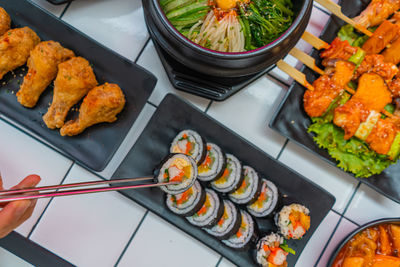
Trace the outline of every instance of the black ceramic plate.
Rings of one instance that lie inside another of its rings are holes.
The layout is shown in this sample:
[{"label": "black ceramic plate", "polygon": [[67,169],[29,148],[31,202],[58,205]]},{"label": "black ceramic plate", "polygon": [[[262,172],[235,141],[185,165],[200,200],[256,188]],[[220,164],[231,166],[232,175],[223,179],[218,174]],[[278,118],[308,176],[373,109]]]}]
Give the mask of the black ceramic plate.
[{"label": "black ceramic plate", "polygon": [[46,0],[49,2],[55,5],[60,5],[66,3],[74,1],[72,0]]},{"label": "black ceramic plate", "polygon": [[[195,130],[207,140],[218,144],[224,151],[236,155],[242,162],[255,168],[261,176],[271,180],[277,185],[281,193],[288,196],[283,199],[284,204],[296,202],[306,205],[311,210],[311,228],[302,240],[294,241],[288,241],[289,245],[296,251],[296,255],[288,257],[289,266],[293,266],[307,242],[317,227],[333,205],[335,201],[334,197],[327,192],[298,174],[290,170],[266,154],[200,111],[176,96],[169,94],[162,102],[134,146],[113,175],[114,178],[127,177],[138,177],[151,174],[156,165],[168,154],[170,143],[179,131],[187,128]],[[163,218],[216,251],[234,263],[240,266],[254,266],[251,251],[243,252],[238,252],[225,246],[219,241],[200,229],[188,223],[186,219],[174,215],[165,205],[165,194],[158,188],[124,191],[122,193]],[[261,234],[269,230],[276,230],[271,219],[257,219]]]},{"label": "black ceramic plate", "polygon": [[[303,109],[303,100],[304,88],[297,83],[293,83],[277,111],[270,122],[270,127],[274,129],[291,140],[301,145],[305,148],[317,154],[321,158],[336,166],[336,161],[323,149],[319,148],[313,140],[312,135],[307,132],[308,127],[311,123],[310,119]],[[400,202],[400,163],[388,167],[383,173],[366,178],[358,179],[359,180],[395,201]],[[367,5],[370,1],[364,1],[357,0],[353,1],[345,1],[341,4],[343,13],[349,17],[353,17],[360,13]],[[337,33],[343,22],[332,16],[320,38],[330,43],[335,38]],[[308,81],[313,81],[319,77],[316,73],[306,68],[302,70],[306,75]],[[312,56],[317,59],[317,63],[320,63],[318,52],[314,50]]]},{"label": "black ceramic plate", "polygon": [[32,109],[25,108],[17,102],[15,94],[18,90],[26,71],[26,67],[19,68],[13,73],[7,74],[0,82],[0,112],[33,132],[70,157],[96,171],[102,171],[116,151],[139,114],[155,86],[156,78],[144,69],[108,49],[29,2],[24,0],[16,0],[12,1],[2,0],[0,4],[10,15],[12,19],[12,27],[30,26],[43,40],[54,40],[59,42],[64,46],[74,51],[77,55],[85,57],[91,62],[99,83],[110,82],[116,83],[123,89],[127,102],[117,121],[112,124],[100,124],[92,127],[76,137],[61,137],[58,130],[51,130],[47,128],[42,120],[42,116],[46,113],[49,104],[52,100],[52,91],[49,87],[40,99],[37,106]]},{"label": "black ceramic plate", "polygon": [[365,224],[359,227],[346,236],[337,246],[334,251],[331,255],[328,264],[328,266],[332,266],[333,263],[338,255],[340,251],[346,244],[351,239],[357,234],[363,231],[364,229],[382,224],[395,224],[400,225],[400,218],[385,218],[383,219],[379,219]]}]

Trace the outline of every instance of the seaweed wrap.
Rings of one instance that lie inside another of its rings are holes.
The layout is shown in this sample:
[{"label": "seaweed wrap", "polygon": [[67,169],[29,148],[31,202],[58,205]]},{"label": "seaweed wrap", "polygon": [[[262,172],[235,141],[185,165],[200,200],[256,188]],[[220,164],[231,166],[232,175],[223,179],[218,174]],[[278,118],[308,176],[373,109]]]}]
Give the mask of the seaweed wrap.
[{"label": "seaweed wrap", "polygon": [[206,155],[206,146],[204,141],[202,137],[196,132],[192,130],[187,129],[182,131],[176,136],[171,144],[170,149],[170,153],[182,153],[191,156],[199,166],[203,162]]},{"label": "seaweed wrap", "polygon": [[182,193],[174,195],[168,194],[166,198],[166,204],[169,209],[176,214],[185,217],[194,215],[203,205],[205,201],[206,195],[205,191],[197,180],[192,187]]},{"label": "seaweed wrap", "polygon": [[192,224],[196,226],[206,228],[210,228],[216,225],[223,215],[224,210],[224,206],[219,197],[213,190],[209,189],[205,189],[206,193],[206,197],[205,201],[200,210],[196,212],[193,216],[187,217],[187,220]]},{"label": "seaweed wrap", "polygon": [[237,190],[229,194],[229,199],[233,202],[237,204],[249,204],[254,203],[257,199],[260,193],[261,189],[261,182],[257,173],[253,168],[248,166],[243,166],[243,172],[244,178],[241,184]]},{"label": "seaweed wrap", "polygon": [[218,146],[212,143],[207,143],[207,151],[206,156],[204,160],[198,167],[198,179],[204,182],[208,182],[212,181],[221,176],[224,170],[225,170],[226,162],[225,154],[222,151]]},{"label": "seaweed wrap", "polygon": [[255,202],[249,205],[247,205],[247,209],[250,214],[256,217],[265,217],[271,215],[274,210],[276,209],[278,202],[279,196],[277,187],[271,181],[264,179],[262,179],[261,191],[259,196]]},{"label": "seaweed wrap", "polygon": [[211,183],[211,187],[215,190],[222,193],[229,193],[233,192],[238,189],[242,182],[244,177],[242,170],[242,165],[238,159],[234,155],[230,154],[226,154],[226,166],[224,171],[220,177]]}]

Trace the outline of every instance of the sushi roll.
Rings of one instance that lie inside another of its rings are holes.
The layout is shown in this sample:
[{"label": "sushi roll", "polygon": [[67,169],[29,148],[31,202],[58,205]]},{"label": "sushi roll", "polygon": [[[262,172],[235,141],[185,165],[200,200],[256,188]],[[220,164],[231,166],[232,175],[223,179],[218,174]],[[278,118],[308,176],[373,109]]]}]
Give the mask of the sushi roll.
[{"label": "sushi roll", "polygon": [[183,130],[176,136],[171,144],[170,153],[182,153],[191,156],[199,166],[203,162],[206,155],[206,146],[204,141],[202,137],[196,132],[192,130]]},{"label": "sushi roll", "polygon": [[225,155],[220,148],[216,145],[212,143],[207,143],[207,151],[206,156],[203,162],[199,165],[198,170],[198,178],[200,181],[207,182],[212,181],[221,176],[225,168],[226,164],[226,160]]},{"label": "sushi roll", "polygon": [[243,166],[243,172],[244,178],[241,184],[237,190],[229,194],[230,200],[237,204],[249,204],[254,203],[257,199],[260,193],[261,189],[261,182],[257,173],[253,168],[248,166]]},{"label": "sushi roll", "polygon": [[239,229],[241,224],[241,215],[239,211],[233,203],[228,200],[223,200],[224,206],[224,212],[222,217],[218,222],[216,225],[211,228],[207,229],[205,229],[210,235],[214,236],[219,239],[225,239],[231,236],[236,233]]},{"label": "sushi roll", "polygon": [[224,171],[222,175],[216,180],[211,183],[211,187],[215,190],[222,193],[230,193],[234,191],[239,187],[243,180],[244,176],[242,170],[242,166],[240,162],[234,155],[230,154],[226,154],[226,166]]},{"label": "sushi roll", "polygon": [[205,191],[197,180],[192,187],[180,194],[172,195],[167,193],[166,202],[167,206],[170,210],[176,214],[184,217],[191,216],[198,212],[205,202],[206,196]]},{"label": "sushi roll", "polygon": [[282,236],[276,233],[270,233],[262,238],[257,242],[256,249],[256,261],[260,266],[267,267],[282,267],[287,266],[287,260],[286,262],[287,256],[289,251],[294,254],[294,250],[290,249],[285,242]]},{"label": "sushi roll", "polygon": [[205,189],[206,193],[206,198],[204,203],[200,210],[196,212],[193,216],[187,217],[187,220],[192,224],[199,227],[208,228],[215,226],[222,216],[224,211],[224,206],[221,202],[218,196],[213,190],[209,189]]},{"label": "sushi roll", "polygon": [[278,190],[276,186],[270,181],[262,178],[261,192],[259,196],[255,202],[249,205],[247,205],[247,209],[250,214],[256,217],[265,217],[271,214],[275,209],[277,207],[279,195],[278,194]]},{"label": "sushi roll", "polygon": [[162,190],[169,194],[173,194],[173,195],[182,193],[189,189],[194,183],[196,179],[197,175],[197,166],[193,158],[183,154],[171,154],[164,160],[161,166],[158,170],[159,172],[156,178],[159,183],[176,181],[181,183],[165,186],[161,186]]},{"label": "sushi roll", "polygon": [[234,234],[227,239],[221,241],[227,246],[235,249],[242,250],[247,250],[252,242],[255,242],[257,238],[257,234],[256,227],[255,223],[250,215],[246,212],[242,210],[241,211],[241,224],[239,230]]},{"label": "sushi roll", "polygon": [[281,234],[287,239],[298,239],[302,238],[310,227],[310,221],[309,210],[305,206],[298,204],[291,204],[283,207],[281,211],[275,215],[275,222],[279,229]]}]

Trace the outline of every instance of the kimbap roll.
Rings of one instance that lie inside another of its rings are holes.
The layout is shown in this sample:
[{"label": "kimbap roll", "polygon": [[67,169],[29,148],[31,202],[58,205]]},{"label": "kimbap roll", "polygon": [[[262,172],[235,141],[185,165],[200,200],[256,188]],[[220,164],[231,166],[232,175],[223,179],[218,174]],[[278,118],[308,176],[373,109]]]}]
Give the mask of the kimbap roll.
[{"label": "kimbap roll", "polygon": [[227,239],[221,241],[229,247],[240,250],[247,250],[249,247],[252,241],[255,241],[257,239],[256,226],[251,216],[246,212],[242,210],[241,211],[241,224],[239,230],[233,235]]},{"label": "kimbap roll", "polygon": [[197,176],[197,166],[193,158],[183,154],[172,154],[167,157],[159,170],[157,177],[158,183],[167,182],[171,182],[175,181],[181,183],[165,186],[161,186],[162,190],[169,194],[178,194],[182,193],[190,188],[194,183]]},{"label": "kimbap roll", "polygon": [[180,194],[172,195],[167,193],[166,202],[167,206],[170,210],[176,214],[184,217],[191,216],[197,212],[203,205],[205,201],[206,195],[205,191],[202,187],[198,181],[196,181],[193,186],[184,192]]},{"label": "kimbap roll", "polygon": [[286,267],[287,263],[286,259],[287,259],[288,252],[295,254],[294,250],[288,247],[283,238],[283,237],[276,233],[272,233],[265,236],[258,241],[256,247],[256,262],[260,265],[264,267]]},{"label": "kimbap roll", "polygon": [[205,229],[208,233],[214,236],[219,239],[225,239],[231,236],[236,233],[239,229],[241,224],[241,215],[239,211],[233,203],[228,200],[223,200],[224,206],[224,212],[222,217],[218,222],[216,225],[209,229]]},{"label": "kimbap roll", "polygon": [[310,227],[310,221],[309,210],[305,206],[298,204],[291,204],[283,207],[281,211],[275,215],[275,221],[279,229],[281,234],[287,239],[298,239],[302,238]]},{"label": "kimbap roll", "polygon": [[198,167],[198,178],[200,181],[207,182],[212,181],[221,176],[225,168],[226,164],[226,160],[225,155],[217,145],[211,143],[207,143],[207,151],[205,159]]},{"label": "kimbap roll", "polygon": [[224,171],[222,175],[216,180],[211,183],[211,187],[215,190],[222,193],[230,193],[234,191],[239,187],[242,182],[244,177],[242,170],[242,166],[240,162],[234,155],[230,154],[226,154],[226,166]]},{"label": "kimbap roll", "polygon": [[224,211],[224,206],[221,202],[218,196],[213,190],[209,189],[205,189],[206,193],[206,198],[204,203],[200,210],[196,212],[193,216],[187,217],[187,220],[192,224],[199,227],[209,228],[215,226],[217,222],[221,219]]},{"label": "kimbap roll", "polygon": [[191,156],[195,161],[198,165],[202,163],[206,155],[206,146],[204,141],[202,137],[196,132],[192,130],[183,130],[175,137],[171,145],[170,149],[170,153],[182,153]]},{"label": "kimbap roll", "polygon": [[250,214],[256,217],[265,217],[269,215],[274,211],[277,206],[279,196],[277,187],[270,181],[265,179],[262,179],[261,193],[255,202],[249,205],[247,205],[247,209]]},{"label": "kimbap roll", "polygon": [[257,199],[260,193],[261,189],[261,182],[257,173],[253,168],[248,166],[243,166],[243,173],[244,177],[243,181],[238,189],[229,195],[230,200],[237,204],[249,204],[254,203]]}]

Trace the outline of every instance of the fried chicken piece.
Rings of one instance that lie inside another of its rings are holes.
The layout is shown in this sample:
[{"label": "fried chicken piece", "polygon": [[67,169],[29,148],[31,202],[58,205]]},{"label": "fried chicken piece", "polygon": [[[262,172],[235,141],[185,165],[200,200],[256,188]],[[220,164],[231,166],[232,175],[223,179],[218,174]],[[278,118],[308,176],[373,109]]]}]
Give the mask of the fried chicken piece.
[{"label": "fried chicken piece", "polygon": [[74,57],[74,52],[61,46],[58,42],[50,41],[43,41],[36,46],[30,53],[30,56],[28,60],[28,64],[29,70],[25,77],[20,89],[16,95],[19,102],[24,106],[30,108],[35,106],[41,94],[56,77],[58,69],[58,64],[59,64],[73,57]]},{"label": "fried chicken piece", "polygon": [[357,52],[358,48],[356,47],[351,46],[349,42],[347,40],[343,41],[338,38],[337,36],[332,42],[327,49],[326,49],[320,53],[320,57],[324,59],[322,63],[324,66],[328,66],[327,65],[326,61],[329,59],[335,59],[348,60],[351,56]]},{"label": "fried chicken piece", "polygon": [[66,122],[65,125],[61,128],[60,132],[62,136],[66,135],[71,136],[76,135],[84,131],[86,128],[98,123],[107,122],[111,123],[117,120],[116,115],[121,112],[125,104],[125,98],[121,89],[118,85],[106,83],[90,90],[80,106],[79,115],[77,119]]},{"label": "fried chicken piece", "polygon": [[49,129],[61,128],[64,124],[65,119],[71,107],[80,101],[89,91],[91,89],[98,84],[94,73],[88,61],[81,57],[73,57],[73,58],[58,65],[58,71],[56,79],[54,83],[54,91],[53,100],[47,112],[43,117],[43,119]]},{"label": "fried chicken piece", "polygon": [[362,122],[366,121],[370,112],[365,106],[364,104],[354,99],[351,99],[344,104],[340,106],[335,109],[334,114],[334,121],[333,119],[334,124],[342,128],[345,132],[344,139],[347,140],[353,136],[356,132],[359,126]]},{"label": "fried chicken piece", "polygon": [[395,98],[400,98],[400,78],[398,77],[396,77],[396,78],[389,82],[388,85],[389,88],[392,94],[392,97]]},{"label": "fried chicken piece", "polygon": [[334,66],[330,68],[327,74],[323,75],[316,80],[315,80],[313,84],[314,90],[306,90],[306,91],[303,97],[304,104],[304,108],[307,113],[310,117],[318,117],[323,115],[326,111],[334,99],[340,95],[344,90],[344,86],[351,80],[355,66],[353,63],[341,60],[335,60],[335,62],[331,61],[329,64],[334,64]]},{"label": "fried chicken piece", "polygon": [[0,35],[2,35],[10,29],[11,21],[10,17],[6,11],[2,8],[0,6]]},{"label": "fried chicken piece", "polygon": [[366,28],[379,25],[385,20],[392,14],[400,8],[400,0],[372,0],[365,10],[358,16],[353,19],[356,23]]},{"label": "fried chicken piece", "polygon": [[40,42],[40,38],[36,34],[35,32],[28,27],[24,27],[22,28],[18,28],[7,31],[4,35],[0,37],[0,79],[2,79],[5,74],[25,64],[29,57],[30,51]]},{"label": "fried chicken piece", "polygon": [[372,36],[363,44],[362,49],[368,54],[377,54],[381,52],[384,48],[398,36],[399,32],[399,25],[395,24],[392,23],[387,20],[385,20],[374,32]]},{"label": "fried chicken piece", "polygon": [[375,73],[381,76],[384,80],[388,81],[392,80],[394,76],[398,73],[399,70],[395,64],[389,62],[385,62],[383,56],[378,54],[373,54],[375,55],[366,55],[364,59],[357,69],[355,74],[353,78],[355,80],[359,78],[362,74],[367,73]]},{"label": "fried chicken piece", "polygon": [[371,149],[380,154],[386,155],[389,151],[396,135],[399,130],[398,123],[397,119],[386,118],[384,119],[379,119],[377,123],[366,140],[369,145]]}]

